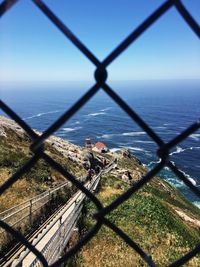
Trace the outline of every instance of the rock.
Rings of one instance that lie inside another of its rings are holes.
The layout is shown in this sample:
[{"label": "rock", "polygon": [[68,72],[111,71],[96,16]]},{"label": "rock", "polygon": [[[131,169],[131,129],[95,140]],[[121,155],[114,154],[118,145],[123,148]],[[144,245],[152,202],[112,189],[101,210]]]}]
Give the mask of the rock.
[{"label": "rock", "polygon": [[131,158],[132,157],[131,152],[127,149],[123,149],[122,151],[122,155],[125,157]]}]

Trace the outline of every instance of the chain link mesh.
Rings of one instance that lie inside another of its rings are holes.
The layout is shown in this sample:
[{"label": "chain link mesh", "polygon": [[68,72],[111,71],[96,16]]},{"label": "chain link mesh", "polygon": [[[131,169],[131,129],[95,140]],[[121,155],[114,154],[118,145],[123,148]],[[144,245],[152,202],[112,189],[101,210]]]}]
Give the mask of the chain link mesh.
[{"label": "chain link mesh", "polygon": [[[174,163],[169,160],[169,151],[178,144],[200,128],[200,120],[198,120],[169,142],[165,143],[137,113],[125,102],[120,97],[106,82],[108,74],[106,68],[113,61],[130,45],[134,43],[144,32],[170,9],[174,7],[194,33],[200,38],[200,28],[198,24],[185,7],[180,0],[169,0],[165,2],[135,29],[131,32],[129,36],[124,40],[101,62],[70,30],[54,13],[42,0],[32,0],[33,2],[54,25],[87,57],[96,67],[94,75],[96,82],[82,97],[57,120],[40,136],[33,131],[28,124],[23,121],[7,104],[0,100],[0,108],[11,118],[23,128],[25,132],[29,135],[32,141],[30,148],[34,155],[25,165],[16,171],[0,188],[0,194],[4,193],[7,189],[13,185],[24,173],[28,171],[36,164],[39,159],[43,159],[57,171],[63,175],[79,189],[95,204],[97,212],[94,215],[96,223],[88,233],[73,247],[61,258],[50,266],[59,266],[83,247],[99,230],[104,225],[110,228],[138,253],[149,266],[156,266],[156,264],[148,254],[131,239],[119,228],[105,217],[109,213],[120,205],[141,188],[162,170],[166,166],[172,170],[176,175],[180,179],[200,198],[200,192],[196,186],[180,171]],[[44,141],[65,123],[101,89],[124,110],[137,125],[143,129],[158,146],[157,154],[161,160],[157,165],[119,197],[106,207],[103,207],[100,201],[75,177],[71,174],[58,163],[45,153],[44,145]],[[8,232],[35,254],[44,266],[49,266],[45,258],[32,244],[27,241],[25,237],[4,222],[0,220],[0,227],[4,229]],[[169,266],[179,266],[184,264],[200,252],[200,243],[195,248]],[[18,0],[4,0],[0,5],[0,16],[2,16],[17,4]]]}]

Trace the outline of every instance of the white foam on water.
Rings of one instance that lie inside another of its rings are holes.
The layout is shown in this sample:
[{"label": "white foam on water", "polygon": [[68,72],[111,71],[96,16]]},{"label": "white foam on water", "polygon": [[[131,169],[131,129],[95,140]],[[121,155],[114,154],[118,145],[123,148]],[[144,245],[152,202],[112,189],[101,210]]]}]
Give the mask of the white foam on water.
[{"label": "white foam on water", "polygon": [[107,113],[103,112],[98,112],[94,113],[90,113],[84,116],[91,117],[97,116],[101,115],[105,115]]},{"label": "white foam on water", "polygon": [[125,132],[123,133],[118,133],[108,134],[104,134],[101,136],[96,136],[99,138],[107,138],[105,139],[111,138],[115,136],[138,136],[147,134],[144,132]]},{"label": "white foam on water", "polygon": [[156,126],[158,127],[154,127],[152,128],[159,129],[168,129],[164,126]]},{"label": "white foam on water", "polygon": [[120,135],[124,136],[136,136],[145,135],[146,133],[142,131],[137,131],[139,132],[125,132]]},{"label": "white foam on water", "polygon": [[200,208],[200,201],[194,201],[193,204],[199,208]]},{"label": "white foam on water", "polygon": [[61,130],[65,131],[66,132],[70,132],[78,130],[82,128],[83,127],[75,127],[73,128],[62,128]]},{"label": "white foam on water", "polygon": [[62,111],[60,110],[54,110],[56,111],[52,111],[41,113],[39,113],[35,115],[24,118],[23,117],[24,120],[29,119],[30,119],[43,116],[48,114],[52,114],[57,113]]},{"label": "white foam on water", "polygon": [[182,170],[180,170],[189,181],[195,186],[197,185],[196,181],[193,179],[195,178],[193,178],[188,174],[186,173]]},{"label": "white foam on water", "polygon": [[156,160],[158,161],[152,161],[146,165],[148,166],[146,167],[150,167],[151,165],[158,164],[161,162],[161,159]]},{"label": "white foam on water", "polygon": [[186,187],[187,186],[183,183],[185,182],[183,182],[180,180],[179,180],[176,178],[167,177],[166,180],[167,181],[171,184],[177,188],[180,188],[178,189]]},{"label": "white foam on water", "polygon": [[153,143],[155,143],[153,141],[149,141],[143,140],[145,141],[141,140],[135,140],[132,142],[137,143],[150,143],[148,144]]},{"label": "white foam on water", "polygon": [[108,108],[101,109],[100,112],[104,112],[112,109],[112,107],[106,107]]},{"label": "white foam on water", "polygon": [[112,138],[112,137],[118,135],[116,134],[105,134],[101,136],[98,136],[98,138],[103,138],[107,139]]},{"label": "white foam on water", "polygon": [[189,137],[196,141],[199,141],[200,139],[200,134],[199,133],[197,134],[191,134]]},{"label": "white foam on water", "polygon": [[[194,178],[193,178],[188,174],[182,170],[180,168],[179,171],[183,173],[183,174],[192,184],[196,186],[197,184],[197,183]],[[175,164],[172,160],[171,162],[175,167]]]},{"label": "white foam on water", "polygon": [[182,148],[179,146],[177,146],[175,151],[172,152],[168,155],[172,156],[172,155],[181,153],[188,150],[200,149],[200,146],[194,147]]},{"label": "white foam on water", "polygon": [[171,152],[169,155],[171,156],[175,154],[178,154],[185,151],[185,149],[180,148],[182,147],[177,146],[175,151]]}]

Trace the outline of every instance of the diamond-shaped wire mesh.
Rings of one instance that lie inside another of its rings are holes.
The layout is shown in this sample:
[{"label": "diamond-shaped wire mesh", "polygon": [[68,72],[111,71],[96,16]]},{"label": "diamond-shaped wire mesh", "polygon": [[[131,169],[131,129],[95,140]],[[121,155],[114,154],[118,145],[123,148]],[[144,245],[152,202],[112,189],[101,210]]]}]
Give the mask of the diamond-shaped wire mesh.
[{"label": "diamond-shaped wire mesh", "polygon": [[[106,82],[107,75],[106,67],[112,62],[130,45],[141,35],[148,29],[171,8],[175,7],[177,11],[194,33],[200,38],[200,28],[198,24],[190,14],[180,0],[169,0],[164,3],[156,10],[138,27],[132,31],[128,37],[124,40],[101,62],[97,58],[70,30],[53,12],[49,7],[40,0],[32,0],[35,4],[64,35],[97,67],[94,75],[96,82],[79,100],[56,121],[40,136],[39,136],[9,107],[4,102],[0,100],[0,107],[6,114],[22,127],[32,140],[32,144],[30,148],[34,155],[31,159],[5,182],[0,188],[0,195],[11,186],[27,171],[36,164],[37,161],[42,158],[44,160],[74,184],[78,188],[95,204],[97,211],[94,216],[96,223],[84,238],[83,238],[60,259],[51,266],[60,266],[62,262],[68,259],[84,246],[98,231],[104,225],[110,228],[118,235],[131,247],[138,253],[149,266],[156,266],[150,255],[144,251],[120,229],[105,217],[110,212],[121,204],[153,178],[161,170],[166,166],[172,170],[199,198],[200,192],[197,187],[193,185],[181,171],[169,159],[169,151],[180,142],[187,138],[191,134],[200,128],[200,121],[198,120],[168,143],[163,141],[139,115],[124,102]],[[140,126],[159,147],[157,153],[161,160],[156,166],[118,198],[110,204],[104,208],[98,199],[80,182],[57,162],[53,160],[50,156],[46,154],[43,145],[45,140],[57,130],[68,120],[97,93],[101,88],[109,96],[130,116],[130,118]],[[19,233],[3,221],[0,221],[0,226],[7,231],[17,239],[36,255],[44,266],[49,266],[44,256]],[[200,243],[194,249],[178,260],[169,266],[179,266],[185,263],[200,252]],[[17,0],[4,0],[0,6],[0,16],[2,16],[18,2]]]}]

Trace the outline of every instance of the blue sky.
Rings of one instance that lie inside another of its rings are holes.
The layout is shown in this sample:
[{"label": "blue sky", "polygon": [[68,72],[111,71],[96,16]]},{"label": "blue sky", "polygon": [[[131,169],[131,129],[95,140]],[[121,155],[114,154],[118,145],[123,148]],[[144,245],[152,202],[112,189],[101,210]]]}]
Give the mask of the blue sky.
[{"label": "blue sky", "polygon": [[[0,81],[89,81],[93,80],[94,65],[68,40],[64,36],[41,12],[30,0],[20,0],[15,6],[0,19]],[[173,7],[109,66],[109,80],[188,79],[200,79],[200,41]],[[46,0],[45,3],[56,12],[55,13],[101,61],[135,28],[149,15],[165,1],[159,0],[103,0],[99,1],[91,0],[75,0],[71,1],[63,0]],[[184,0],[183,2],[200,25],[200,0]]]}]

